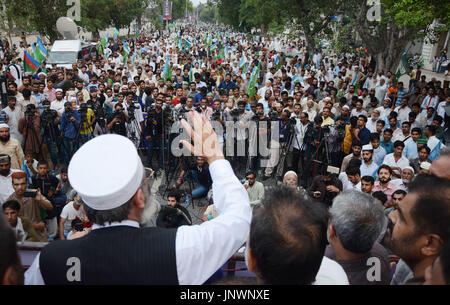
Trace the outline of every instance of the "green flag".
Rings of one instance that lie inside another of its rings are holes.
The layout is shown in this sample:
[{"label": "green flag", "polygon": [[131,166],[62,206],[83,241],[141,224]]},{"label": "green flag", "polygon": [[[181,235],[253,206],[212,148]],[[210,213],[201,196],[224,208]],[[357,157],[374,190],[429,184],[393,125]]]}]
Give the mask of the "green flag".
[{"label": "green flag", "polygon": [[217,56],[217,59],[220,60],[225,59],[225,51],[223,47],[222,47]]},{"label": "green flag", "polygon": [[410,68],[407,61],[406,55],[406,51],[404,51],[395,77],[394,83],[398,82],[399,78],[403,75],[411,73],[410,72]]},{"label": "green flag", "polygon": [[192,64],[190,69],[189,76],[189,81],[190,83],[194,81],[194,75],[192,67]]}]

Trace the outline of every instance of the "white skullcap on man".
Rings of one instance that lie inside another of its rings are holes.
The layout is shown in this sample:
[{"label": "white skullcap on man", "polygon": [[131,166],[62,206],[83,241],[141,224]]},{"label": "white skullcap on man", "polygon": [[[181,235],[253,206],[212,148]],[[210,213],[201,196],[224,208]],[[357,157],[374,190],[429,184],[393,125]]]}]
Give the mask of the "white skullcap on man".
[{"label": "white skullcap on man", "polygon": [[368,145],[364,145],[362,148],[362,151],[373,151],[373,146],[371,144],[367,144]]},{"label": "white skullcap on man", "polygon": [[424,169],[425,170],[429,170],[431,166],[431,163],[430,163],[426,161],[425,162],[421,162],[420,164],[420,168]]},{"label": "white skullcap on man", "polygon": [[110,134],[97,137],[84,144],[74,155],[69,165],[68,172],[68,178],[73,188],[87,205],[96,210],[108,210],[116,208],[124,204],[134,196],[141,184],[144,173],[144,168],[140,158],[134,145],[130,140],[123,136]]},{"label": "white skullcap on man", "polygon": [[295,172],[291,170],[292,171],[287,171],[284,176],[283,178],[285,178],[289,175],[295,175],[293,176],[298,177],[296,172]]},{"label": "white skullcap on man", "polygon": [[9,125],[8,125],[5,123],[1,123],[0,125],[0,129],[5,128],[10,129]]}]

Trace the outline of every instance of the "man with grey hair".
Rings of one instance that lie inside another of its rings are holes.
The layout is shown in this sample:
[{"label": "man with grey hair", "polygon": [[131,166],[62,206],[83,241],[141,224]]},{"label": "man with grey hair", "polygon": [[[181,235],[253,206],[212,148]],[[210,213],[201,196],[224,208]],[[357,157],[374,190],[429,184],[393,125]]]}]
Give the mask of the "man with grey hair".
[{"label": "man with grey hair", "polygon": [[390,271],[388,254],[382,245],[377,242],[387,223],[387,219],[384,215],[383,208],[377,203],[375,199],[367,194],[356,191],[345,191],[339,195],[333,200],[333,204],[330,209],[330,218],[328,230],[328,237],[330,245],[326,248],[325,255],[329,258],[335,260],[343,267],[347,275],[351,285],[388,285],[390,278]]}]

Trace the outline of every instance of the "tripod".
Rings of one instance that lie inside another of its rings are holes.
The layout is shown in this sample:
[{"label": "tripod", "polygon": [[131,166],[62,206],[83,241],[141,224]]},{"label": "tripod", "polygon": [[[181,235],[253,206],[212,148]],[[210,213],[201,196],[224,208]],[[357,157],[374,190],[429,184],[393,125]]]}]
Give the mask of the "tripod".
[{"label": "tripod", "polygon": [[126,123],[126,126],[128,137],[133,143],[138,150],[140,143],[140,137],[137,136],[138,131],[140,130],[140,126],[135,117],[134,114],[131,117],[130,115],[129,123]]},{"label": "tripod", "polygon": [[[324,128],[321,127],[319,130],[319,143],[320,143],[315,153],[314,152],[315,158],[313,161],[314,165],[313,174],[314,178],[317,174],[318,166],[321,165],[326,166],[330,164],[330,160],[328,144],[328,133],[324,132]],[[322,152],[320,151],[324,149],[325,149],[325,152],[320,153]],[[324,153],[325,155],[325,161],[323,157],[323,155]],[[322,161],[320,160],[318,159],[322,159]]]},{"label": "tripod", "polygon": [[292,146],[294,139],[295,139],[297,145],[300,149],[300,146],[297,135],[295,132],[295,127],[296,126],[291,123],[289,123],[288,128],[289,128],[288,133],[288,138],[284,145],[281,149],[281,155],[278,167],[276,176],[278,181],[282,181],[282,179],[284,172],[285,162],[287,155],[289,152]]}]

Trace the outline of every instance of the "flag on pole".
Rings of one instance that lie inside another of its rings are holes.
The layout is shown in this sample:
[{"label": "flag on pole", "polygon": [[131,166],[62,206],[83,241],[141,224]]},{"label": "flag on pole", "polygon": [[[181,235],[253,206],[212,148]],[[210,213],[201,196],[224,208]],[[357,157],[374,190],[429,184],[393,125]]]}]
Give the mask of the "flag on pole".
[{"label": "flag on pole", "polygon": [[191,40],[187,39],[184,39],[185,43],[185,49],[190,49],[192,47],[192,43]]},{"label": "flag on pole", "polygon": [[165,64],[163,74],[165,82],[167,80],[172,80],[172,73],[170,65],[170,56],[168,56]]},{"label": "flag on pole", "polygon": [[24,55],[24,72],[31,72],[34,74],[38,69],[40,65],[40,63],[32,56],[27,52],[25,50]]},{"label": "flag on pole", "polygon": [[136,27],[135,32],[135,38],[138,39],[139,37],[139,31],[138,27]]},{"label": "flag on pole", "polygon": [[40,37],[38,37],[37,40],[37,49],[39,50],[40,54],[42,54],[44,57],[45,59],[48,55],[48,52],[43,43]]},{"label": "flag on pole", "polygon": [[125,66],[127,62],[127,61],[130,51],[130,49],[127,44],[125,40],[123,43],[123,62]]},{"label": "flag on pole", "polygon": [[275,66],[278,71],[281,65],[279,57],[279,55],[276,55],[276,56],[274,60],[274,66]]},{"label": "flag on pole", "polygon": [[217,57],[215,57],[219,60],[221,60],[225,59],[225,52],[224,48],[221,48],[221,49],[217,55]]},{"label": "flag on pole", "polygon": [[249,84],[249,86],[247,94],[248,94],[250,98],[255,96],[256,94],[256,86],[255,88],[256,81],[257,67],[254,67],[253,72],[252,72]]},{"label": "flag on pole", "polygon": [[116,40],[120,35],[120,34],[119,30],[115,27],[114,28],[114,36]]},{"label": "flag on pole", "polygon": [[407,60],[406,55],[406,51],[403,51],[403,53],[397,72],[395,78],[394,83],[398,82],[399,78],[403,75],[408,74],[410,73],[410,69]]},{"label": "flag on pole", "polygon": [[239,67],[243,69],[244,69],[245,65],[247,61],[245,56],[243,54],[242,57],[241,56]]}]

